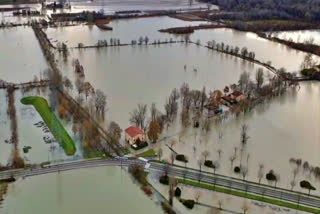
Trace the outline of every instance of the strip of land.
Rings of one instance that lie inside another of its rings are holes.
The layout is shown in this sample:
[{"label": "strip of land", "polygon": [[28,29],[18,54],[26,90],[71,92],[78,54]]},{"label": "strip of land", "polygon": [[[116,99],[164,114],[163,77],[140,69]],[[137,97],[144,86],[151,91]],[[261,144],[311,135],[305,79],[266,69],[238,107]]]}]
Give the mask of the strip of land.
[{"label": "strip of land", "polygon": [[63,148],[66,154],[70,156],[73,155],[76,151],[75,144],[74,142],[63,126],[57,118],[49,107],[47,100],[43,98],[34,96],[29,96],[31,97],[26,97],[21,99],[21,102],[26,105],[33,105],[40,115],[50,130],[53,135]]}]

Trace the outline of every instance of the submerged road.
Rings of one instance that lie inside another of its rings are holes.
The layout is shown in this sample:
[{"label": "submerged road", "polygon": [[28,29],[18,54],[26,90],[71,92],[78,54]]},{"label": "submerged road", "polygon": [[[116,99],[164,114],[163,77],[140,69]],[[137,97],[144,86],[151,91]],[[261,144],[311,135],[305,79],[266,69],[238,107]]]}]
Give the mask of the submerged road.
[{"label": "submerged road", "polygon": [[11,177],[19,178],[20,177],[24,178],[27,177],[73,170],[77,169],[108,166],[123,166],[125,167],[134,164],[138,164],[142,166],[146,166],[147,170],[153,173],[162,174],[166,171],[168,172],[169,176],[184,178],[190,180],[197,181],[201,180],[202,183],[206,183],[223,187],[255,194],[277,199],[284,201],[316,208],[320,208],[320,197],[308,196],[305,194],[288,190],[276,188],[266,185],[260,185],[255,183],[243,181],[239,179],[220,175],[216,175],[203,171],[201,172],[195,169],[186,169],[182,167],[165,165],[160,163],[152,162],[147,163],[147,162],[137,159],[133,160],[123,159],[100,160],[89,160],[69,162],[45,166],[43,167],[38,166],[32,169],[11,170],[0,172],[0,179],[7,179]]}]

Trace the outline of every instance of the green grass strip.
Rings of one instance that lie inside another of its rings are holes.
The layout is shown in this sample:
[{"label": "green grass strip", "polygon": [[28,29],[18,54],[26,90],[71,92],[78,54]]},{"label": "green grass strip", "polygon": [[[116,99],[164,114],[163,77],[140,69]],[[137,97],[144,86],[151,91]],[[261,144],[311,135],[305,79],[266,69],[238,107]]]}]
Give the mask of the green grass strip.
[{"label": "green grass strip", "polygon": [[249,199],[267,203],[288,208],[297,210],[316,214],[320,214],[320,210],[315,208],[299,205],[283,201],[276,199],[265,197],[258,195],[253,194],[235,190],[229,189],[222,187],[216,185],[216,186],[209,184],[201,183],[194,181],[181,179],[177,179],[179,183],[205,189],[223,193],[232,195]]},{"label": "green grass strip", "polygon": [[146,151],[137,155],[137,157],[152,157],[156,156],[156,152],[152,149],[150,149]]},{"label": "green grass strip", "polygon": [[21,99],[21,103],[25,104],[26,105],[33,105],[40,115],[48,127],[55,138],[60,144],[63,148],[66,154],[70,156],[73,155],[76,151],[75,143],[74,142],[63,126],[53,113],[48,104],[47,100],[41,97],[33,96],[29,96],[31,97],[25,97]]}]

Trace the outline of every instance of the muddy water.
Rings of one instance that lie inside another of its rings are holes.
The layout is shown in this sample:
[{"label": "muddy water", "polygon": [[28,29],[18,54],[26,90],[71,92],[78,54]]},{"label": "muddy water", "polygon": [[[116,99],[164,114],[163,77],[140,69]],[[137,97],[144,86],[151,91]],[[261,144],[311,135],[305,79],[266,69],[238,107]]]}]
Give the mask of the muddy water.
[{"label": "muddy water", "polygon": [[127,214],[149,214],[151,211],[155,214],[163,214],[161,207],[145,195],[136,184],[135,185],[126,170],[119,167],[100,167],[98,168],[82,169],[54,174],[50,174],[27,178],[23,180],[19,180],[9,186],[8,194],[2,206],[1,213],[5,214],[20,213],[28,214],[41,213],[53,214],[60,213],[76,213],[81,214],[106,212],[112,214],[116,214],[120,213]]},{"label": "muddy water", "polygon": [[36,74],[39,77],[41,71],[47,68],[47,65],[37,40],[34,33],[30,27],[16,27],[18,28],[2,29],[0,31],[0,42],[1,46],[0,51],[0,62],[1,66],[0,73],[0,78],[6,81],[15,83],[31,81]]}]

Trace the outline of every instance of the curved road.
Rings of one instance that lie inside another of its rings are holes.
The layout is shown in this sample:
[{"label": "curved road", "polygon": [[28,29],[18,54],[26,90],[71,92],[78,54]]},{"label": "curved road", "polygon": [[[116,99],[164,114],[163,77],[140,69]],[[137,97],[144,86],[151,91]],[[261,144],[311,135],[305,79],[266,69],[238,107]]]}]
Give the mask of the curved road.
[{"label": "curved road", "polygon": [[200,172],[194,169],[186,169],[182,167],[170,166],[159,163],[152,162],[148,163],[138,159],[133,160],[121,159],[113,159],[109,160],[88,160],[62,163],[60,164],[50,165],[43,167],[37,166],[36,168],[30,169],[12,170],[0,172],[0,179],[4,179],[12,177],[26,177],[72,170],[76,169],[96,167],[107,166],[128,166],[134,164],[138,164],[146,167],[150,172],[162,174],[167,171],[169,175],[195,181],[199,181],[199,177],[202,182],[212,184],[232,189],[265,196],[297,204],[308,206],[315,208],[320,208],[320,197],[308,196],[305,194],[282,189],[275,188],[271,186],[264,185],[260,185],[225,176],[216,175],[206,172]]}]

